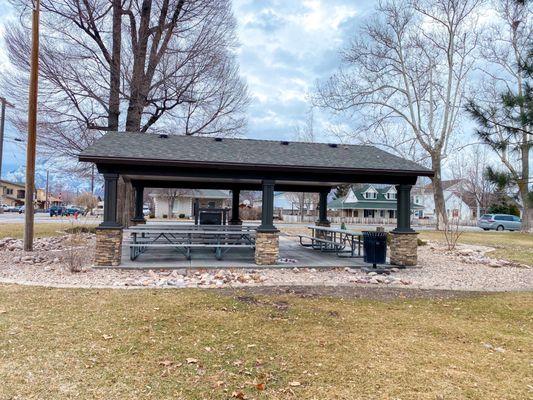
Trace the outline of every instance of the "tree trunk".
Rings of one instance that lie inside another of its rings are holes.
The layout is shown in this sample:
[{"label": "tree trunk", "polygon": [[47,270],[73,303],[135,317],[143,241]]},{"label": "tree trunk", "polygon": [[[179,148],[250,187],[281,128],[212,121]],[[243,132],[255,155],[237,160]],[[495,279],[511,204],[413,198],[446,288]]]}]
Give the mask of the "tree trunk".
[{"label": "tree trunk", "polygon": [[440,155],[434,154],[432,156],[432,168],[434,172],[434,177],[432,178],[434,201],[435,205],[436,227],[437,230],[442,230],[448,221],[446,212],[444,196],[442,185],[441,163],[441,159]]},{"label": "tree trunk", "polygon": [[141,119],[146,99],[146,95],[143,89],[145,85],[145,67],[147,55],[148,43],[150,35],[150,27],[149,27],[152,3],[152,0],[144,0],[141,9],[141,17],[139,27],[137,43],[134,47],[134,60],[131,81],[131,86],[130,99],[127,112],[126,121],[126,131],[140,131]]},{"label": "tree trunk", "polygon": [[119,127],[120,101],[120,85],[121,38],[122,33],[121,28],[121,23],[122,9],[120,0],[113,0],[112,46],[112,58],[110,68],[110,85],[109,104],[108,125],[108,129],[112,131],[118,131]]},{"label": "tree trunk", "polygon": [[527,132],[522,134],[521,157],[521,179],[518,183],[519,191],[522,202],[522,231],[527,232],[530,226],[529,203],[529,160],[530,144],[528,140],[529,135]]}]

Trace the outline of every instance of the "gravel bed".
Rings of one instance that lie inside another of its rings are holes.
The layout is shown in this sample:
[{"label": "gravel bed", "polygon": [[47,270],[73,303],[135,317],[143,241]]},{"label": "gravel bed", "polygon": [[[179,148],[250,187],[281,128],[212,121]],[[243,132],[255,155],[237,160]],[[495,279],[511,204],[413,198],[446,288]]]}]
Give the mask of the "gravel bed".
[{"label": "gravel bed", "polygon": [[180,288],[191,287],[214,288],[235,288],[252,286],[337,286],[400,287],[406,288],[477,291],[502,291],[533,290],[533,268],[503,260],[495,260],[484,255],[492,248],[480,246],[461,245],[454,251],[447,251],[444,246],[434,243],[419,247],[419,265],[414,268],[398,269],[394,267],[388,275],[367,274],[359,269],[340,268],[319,270],[311,268],[278,269],[272,268],[208,270],[197,269],[181,270],[143,270],[93,269],[91,265],[93,259],[94,235],[81,235],[36,239],[34,253],[23,253],[21,240],[7,238],[0,240],[0,283],[11,283],[57,287],[111,288]]}]

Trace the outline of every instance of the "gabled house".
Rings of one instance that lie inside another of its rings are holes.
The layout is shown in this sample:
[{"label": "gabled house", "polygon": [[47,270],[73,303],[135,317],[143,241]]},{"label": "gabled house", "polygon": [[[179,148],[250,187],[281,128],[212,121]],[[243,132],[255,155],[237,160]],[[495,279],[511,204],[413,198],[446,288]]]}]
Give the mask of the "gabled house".
[{"label": "gabled house", "polygon": [[[454,179],[442,181],[443,192],[446,211],[449,218],[458,218],[459,220],[468,221],[475,219],[477,214],[475,200],[467,198],[463,189],[461,179]],[[415,202],[422,205],[424,208],[416,213],[417,217],[421,218],[434,220],[436,217],[434,197],[433,184],[431,183],[426,185],[413,187],[412,194]]]},{"label": "gabled house", "polygon": [[[372,219],[395,219],[397,207],[397,195],[395,187],[391,185],[364,185],[359,187],[351,187],[344,198],[338,198],[333,200],[328,203],[328,208],[337,212],[344,217]],[[423,208],[421,205],[411,201],[411,207],[413,213]]]}]

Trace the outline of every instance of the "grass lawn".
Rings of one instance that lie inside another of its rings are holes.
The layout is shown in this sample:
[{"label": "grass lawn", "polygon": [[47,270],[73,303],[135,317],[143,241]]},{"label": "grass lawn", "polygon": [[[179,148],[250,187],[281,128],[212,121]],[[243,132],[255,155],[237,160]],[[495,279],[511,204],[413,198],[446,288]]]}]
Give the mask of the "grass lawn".
[{"label": "grass lawn", "polygon": [[[36,223],[34,226],[35,237],[43,237],[58,236],[64,234],[65,229],[75,226],[82,226],[86,227],[95,226],[88,224],[82,224],[74,222],[52,222],[50,223]],[[22,238],[23,236],[24,225],[17,223],[6,223],[0,225],[0,238],[10,237],[17,238]]]},{"label": "grass lawn", "polygon": [[[489,246],[497,249],[487,255],[492,257],[507,259],[526,264],[533,265],[533,234],[517,232],[491,232],[478,231],[474,232],[463,232],[458,241],[460,243]],[[429,240],[445,242],[444,236],[442,232],[434,231],[420,231],[419,237],[424,240]]]},{"label": "grass lawn", "polygon": [[230,296],[211,291],[187,290],[74,290],[0,286],[0,398],[49,399],[90,398],[109,399],[399,399],[526,399],[532,395],[531,374],[533,293],[502,294],[447,300],[414,300],[374,301],[357,299],[303,298],[292,295]]}]

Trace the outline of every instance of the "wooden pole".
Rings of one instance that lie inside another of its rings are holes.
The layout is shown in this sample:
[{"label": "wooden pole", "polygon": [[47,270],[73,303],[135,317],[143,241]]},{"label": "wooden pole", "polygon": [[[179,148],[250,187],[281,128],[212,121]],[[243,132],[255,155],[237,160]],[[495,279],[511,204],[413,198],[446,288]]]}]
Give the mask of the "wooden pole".
[{"label": "wooden pole", "polygon": [[35,1],[32,13],[32,39],[31,62],[29,97],[28,120],[27,156],[26,169],[25,211],[24,246],[24,251],[33,251],[34,215],[35,170],[36,148],[37,112],[38,80],[39,33],[39,16],[40,0],[33,0]]}]

